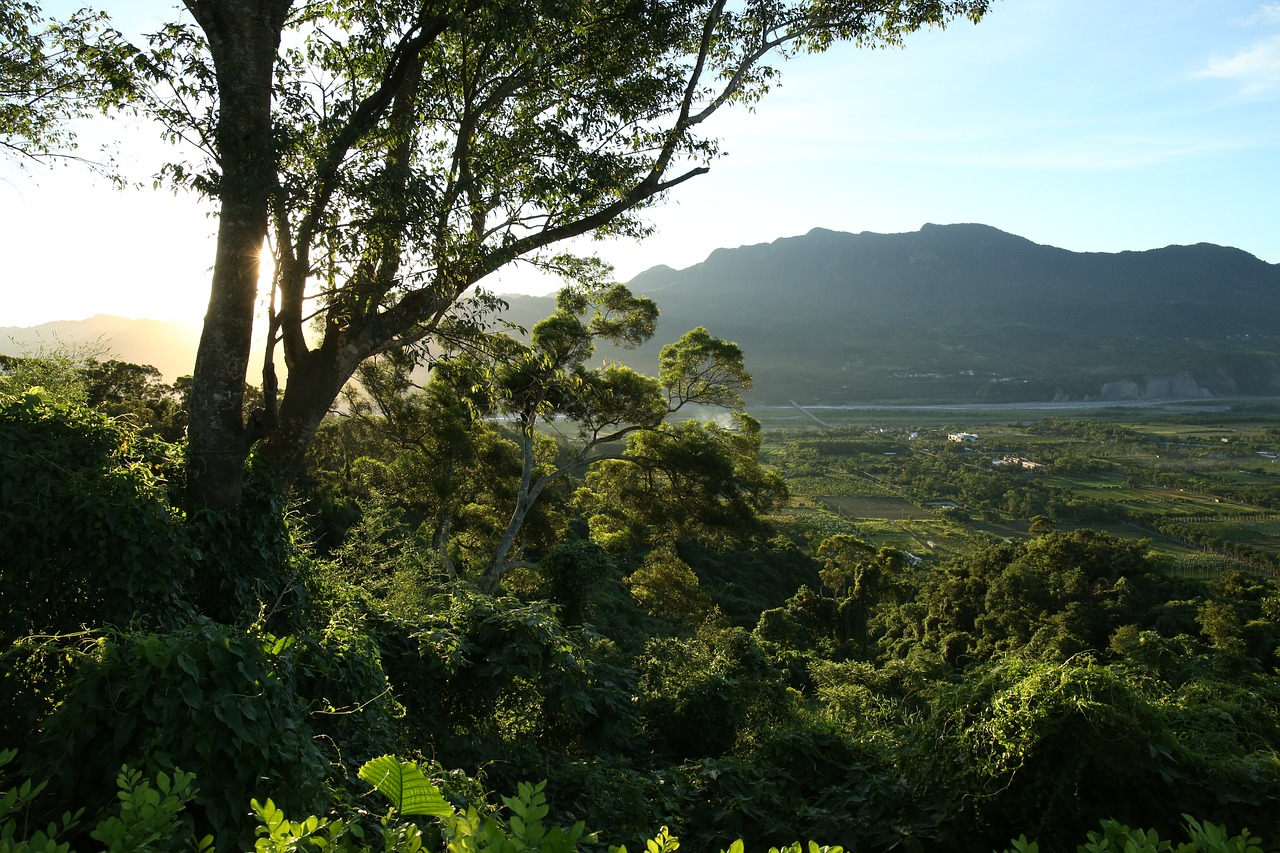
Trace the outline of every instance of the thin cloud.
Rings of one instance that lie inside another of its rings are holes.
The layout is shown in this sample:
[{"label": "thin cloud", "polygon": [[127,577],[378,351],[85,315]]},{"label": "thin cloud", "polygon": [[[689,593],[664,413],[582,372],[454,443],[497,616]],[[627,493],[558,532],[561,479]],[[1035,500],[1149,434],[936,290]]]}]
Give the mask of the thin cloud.
[{"label": "thin cloud", "polygon": [[1246,17],[1235,20],[1231,23],[1241,26],[1260,26],[1280,24],[1280,3],[1268,3],[1263,5]]},{"label": "thin cloud", "polygon": [[[1280,35],[1275,35],[1261,41],[1231,56],[1213,60],[1196,74],[1200,77],[1220,79],[1238,82],[1246,95],[1257,96],[1280,92]],[[1263,9],[1273,10],[1280,17],[1280,6],[1270,6]]]}]

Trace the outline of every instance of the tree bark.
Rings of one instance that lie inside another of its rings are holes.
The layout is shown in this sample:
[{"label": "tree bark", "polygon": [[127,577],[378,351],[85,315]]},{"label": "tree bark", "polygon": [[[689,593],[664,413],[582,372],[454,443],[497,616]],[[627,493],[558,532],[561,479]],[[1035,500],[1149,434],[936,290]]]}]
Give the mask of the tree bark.
[{"label": "tree bark", "polygon": [[207,36],[217,75],[219,104],[215,140],[218,152],[220,213],[211,293],[195,364],[190,399],[188,494],[192,508],[229,509],[239,504],[243,484],[244,464],[255,436],[243,419],[245,379],[250,356],[260,252],[268,225],[268,207],[275,181],[275,161],[272,134],[272,76],[284,21],[292,0],[185,0],[185,4]]},{"label": "tree bark", "polygon": [[260,463],[282,482],[290,482],[300,471],[306,451],[320,424],[359,364],[369,353],[347,347],[339,336],[330,337],[317,349],[308,351],[290,366],[286,390],[279,402],[279,425],[268,434],[251,437],[261,439],[255,452],[255,465]]}]

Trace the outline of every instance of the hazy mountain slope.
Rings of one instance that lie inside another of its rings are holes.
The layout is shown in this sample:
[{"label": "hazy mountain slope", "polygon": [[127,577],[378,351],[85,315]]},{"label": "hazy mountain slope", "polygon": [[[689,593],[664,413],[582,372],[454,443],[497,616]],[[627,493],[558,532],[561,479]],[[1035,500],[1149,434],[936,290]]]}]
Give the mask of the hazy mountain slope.
[{"label": "hazy mountain slope", "polygon": [[35,354],[40,348],[79,345],[102,350],[102,358],[116,358],[134,363],[151,365],[159,369],[169,383],[179,376],[192,374],[199,333],[198,329],[180,323],[128,318],[112,315],[96,315],[83,320],[51,322],[32,327],[0,327],[0,353],[12,355]]}]

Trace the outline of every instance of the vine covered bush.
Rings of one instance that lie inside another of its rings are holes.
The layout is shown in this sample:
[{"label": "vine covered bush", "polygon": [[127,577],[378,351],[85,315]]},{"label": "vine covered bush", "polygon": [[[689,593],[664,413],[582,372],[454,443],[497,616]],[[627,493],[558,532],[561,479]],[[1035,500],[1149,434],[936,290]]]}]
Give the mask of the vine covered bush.
[{"label": "vine covered bush", "polygon": [[177,513],[171,508],[168,478],[178,469],[179,455],[177,447],[139,436],[134,429],[88,408],[56,401],[33,391],[13,399],[0,398],[0,553],[4,553],[5,569],[0,576],[0,641],[6,645],[28,634],[61,634],[99,625],[141,619],[153,625],[179,611],[183,592],[193,576],[194,554]]},{"label": "vine covered bush", "polygon": [[322,809],[329,761],[309,722],[309,711],[300,698],[297,655],[289,639],[240,630],[201,619],[170,633],[108,633],[70,678],[59,710],[50,718],[39,751],[42,762],[56,769],[52,782],[63,795],[92,807],[104,805],[95,798],[124,760],[149,774],[187,769],[200,779],[204,790],[194,798],[203,824],[218,836],[233,836],[243,824],[244,805],[268,783],[296,810]]},{"label": "vine covered bush", "polygon": [[170,478],[179,466],[179,448],[141,435],[129,425],[74,403],[60,402],[38,391],[0,397],[0,632],[0,744],[22,745],[32,740],[56,703],[56,695],[82,643],[93,643],[87,632],[112,624],[154,628],[179,623],[188,615],[184,597],[193,577],[195,552],[179,513],[170,506]]}]

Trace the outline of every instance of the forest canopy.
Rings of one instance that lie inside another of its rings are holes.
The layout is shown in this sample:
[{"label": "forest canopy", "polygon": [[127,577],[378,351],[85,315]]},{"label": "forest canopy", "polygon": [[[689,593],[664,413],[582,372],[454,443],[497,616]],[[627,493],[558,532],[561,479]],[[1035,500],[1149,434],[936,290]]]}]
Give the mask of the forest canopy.
[{"label": "forest canopy", "polygon": [[[980,537],[965,551],[923,553],[870,541],[810,504],[783,519],[792,478],[851,479],[839,465],[888,465],[890,438],[829,436],[767,456],[763,427],[743,410],[749,353],[697,326],[663,351],[656,377],[598,359],[600,345],[634,346],[653,335],[659,306],[615,283],[599,262],[558,253],[576,235],[645,233],[643,210],[709,167],[719,148],[701,129],[712,113],[767,97],[781,59],[837,46],[894,46],[918,28],[983,17],[987,0],[747,0],[504,0],[500,2],[185,0],[188,13],[141,46],[126,45],[92,14],[60,29],[25,3],[0,0],[7,78],[0,134],[19,155],[43,156],[68,143],[56,124],[79,110],[131,104],[196,153],[161,170],[166,182],[217,200],[219,231],[208,314],[193,375],[165,385],[153,369],[87,353],[37,353],[0,362],[0,840],[2,849],[458,851],[733,850],[816,839],[858,850],[1070,850],[1092,830],[1094,850],[1186,835],[1193,849],[1256,849],[1280,835],[1280,589],[1265,564],[1234,560],[1203,580],[1185,577],[1143,541],[1064,523],[1075,508],[1055,490],[972,465],[940,439],[878,480],[880,488],[952,490],[989,513],[1027,516],[1026,538]],[[567,281],[552,315],[525,332],[485,324],[484,278],[518,259],[558,272]],[[262,246],[274,256],[261,375],[249,371]],[[55,100],[68,70],[110,72]]]},{"label": "forest canopy", "polygon": [[[781,524],[768,503],[717,506],[708,495],[733,496],[698,460],[761,497],[778,481],[760,453],[758,430],[691,421],[632,430],[624,449],[543,492],[519,537],[523,562],[481,589],[505,510],[520,496],[522,429],[519,420],[476,423],[456,390],[484,388],[460,369],[446,389],[383,365],[361,391],[367,407],[323,424],[283,528],[266,495],[243,519],[182,511],[182,447],[164,440],[172,391],[132,380],[148,372],[96,360],[8,363],[0,382],[0,548],[4,548],[0,759],[29,819],[0,815],[13,839],[52,834],[82,850],[81,837],[148,831],[173,842],[208,835],[217,849],[243,849],[270,832],[282,845],[317,832],[339,846],[383,832],[362,786],[368,762],[393,754],[451,804],[440,830],[521,839],[534,812],[544,831],[564,815],[565,850],[601,844],[678,836],[683,849],[721,851],[739,837],[758,847],[812,838],[861,850],[999,850],[1022,835],[1048,850],[1071,850],[1090,833],[1111,837],[1223,838],[1262,850],[1278,832],[1273,806],[1280,783],[1280,588],[1259,571],[1219,570],[1209,581],[1184,578],[1144,543],[1082,528],[1059,532],[1041,515],[1025,542],[990,541],[948,558],[922,558],[816,525]],[[535,433],[535,474],[574,464],[573,446]],[[411,850],[421,828],[390,816],[378,850]],[[154,790],[167,805],[142,827],[113,791],[132,801]],[[813,435],[830,460],[866,449],[845,437]],[[545,348],[565,339],[563,316],[536,337]],[[538,358],[546,388],[565,378]],[[814,461],[788,450],[788,471]],[[457,468],[431,467],[447,448]],[[23,774],[46,786],[21,795]]]}]

